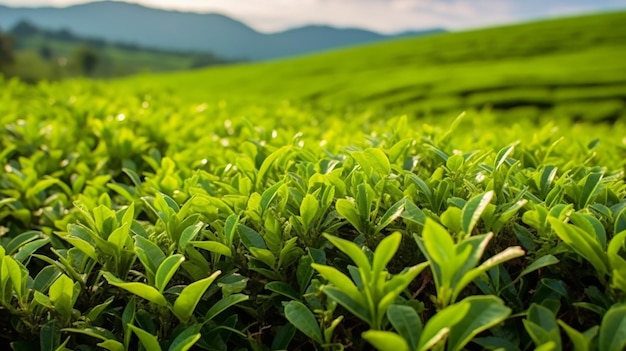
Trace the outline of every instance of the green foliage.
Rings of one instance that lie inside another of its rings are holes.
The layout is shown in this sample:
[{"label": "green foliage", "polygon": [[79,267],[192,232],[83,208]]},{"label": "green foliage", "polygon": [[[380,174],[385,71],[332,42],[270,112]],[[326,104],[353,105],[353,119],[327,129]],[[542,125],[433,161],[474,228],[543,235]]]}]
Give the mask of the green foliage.
[{"label": "green foliage", "polygon": [[368,323],[373,330],[381,329],[385,311],[398,297],[424,268],[428,265],[428,262],[409,267],[401,273],[388,277],[386,266],[398,250],[401,239],[401,234],[396,232],[382,240],[374,252],[372,263],[356,244],[346,240],[330,236],[325,236],[331,243],[344,253],[349,256],[356,265],[357,273],[351,273],[353,280],[333,267],[317,264],[311,266],[333,285],[323,287],[322,291],[332,299],[347,309],[353,314]]},{"label": "green foliage", "polygon": [[[30,86],[14,80],[0,82],[0,281],[0,322],[13,350],[221,350],[350,349],[438,350],[489,349],[522,350],[538,349],[615,350],[624,349],[624,307],[626,292],[626,206],[624,122],[619,120],[610,125],[560,119],[535,123],[530,117],[507,121],[471,111],[457,118],[421,119],[377,113],[375,103],[370,111],[342,109],[349,99],[336,106],[307,105],[269,95],[263,102],[245,94],[248,85],[226,98],[208,88],[201,97],[164,91],[159,84],[144,89],[132,84],[77,81]],[[241,71],[253,68],[233,68],[232,83]],[[219,87],[221,73],[210,80]],[[279,81],[258,80],[268,87]]]},{"label": "green foliage", "polygon": [[[427,220],[421,237],[414,235],[420,249],[430,262],[437,290],[436,304],[438,308],[444,308],[455,301],[465,287],[482,274],[502,263],[520,256],[524,255],[524,251],[519,247],[510,247],[492,257],[478,265],[488,243],[493,238],[492,234],[469,236],[455,244],[449,233],[442,227],[430,219]],[[469,223],[466,228],[469,232],[473,226]],[[472,206],[472,208],[478,209],[479,207]]]},{"label": "green foliage", "polygon": [[406,306],[398,306],[388,309],[389,320],[398,333],[371,330],[364,333],[364,338],[381,350],[416,351],[422,351],[434,349],[459,351],[479,333],[500,323],[510,314],[511,310],[505,306],[502,301],[493,296],[476,296],[469,297],[458,303],[446,307],[433,316],[423,328],[415,311]]}]

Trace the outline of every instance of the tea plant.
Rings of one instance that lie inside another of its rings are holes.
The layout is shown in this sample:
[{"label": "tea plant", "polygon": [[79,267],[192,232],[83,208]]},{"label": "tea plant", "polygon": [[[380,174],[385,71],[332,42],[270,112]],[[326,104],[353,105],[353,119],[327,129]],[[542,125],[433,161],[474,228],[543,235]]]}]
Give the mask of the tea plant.
[{"label": "tea plant", "polygon": [[0,345],[12,350],[276,350],[295,349],[354,350],[376,348],[383,350],[545,349],[622,350],[626,280],[626,199],[623,124],[577,124],[561,119],[542,126],[521,119],[514,124],[471,112],[456,119],[418,120],[409,116],[389,117],[331,109],[327,112],[292,102],[268,101],[261,105],[233,97],[194,104],[155,88],[125,94],[104,83],[72,82],[28,86],[16,81],[1,81],[0,90],[0,270]]}]

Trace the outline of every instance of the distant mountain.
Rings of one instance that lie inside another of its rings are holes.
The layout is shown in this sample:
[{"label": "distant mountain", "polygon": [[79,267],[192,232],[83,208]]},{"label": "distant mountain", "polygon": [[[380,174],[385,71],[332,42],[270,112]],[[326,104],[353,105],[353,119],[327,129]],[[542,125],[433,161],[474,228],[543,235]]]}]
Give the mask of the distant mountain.
[{"label": "distant mountain", "polygon": [[[0,28],[9,29],[22,20],[26,20],[40,27],[54,30],[67,29],[82,36],[95,37],[111,41],[130,42],[145,46],[167,49],[204,52],[209,51],[225,58],[259,60],[290,56],[347,46],[372,42],[397,37],[393,35],[389,36],[361,29],[348,29],[325,26],[307,26],[271,34],[260,33],[240,22],[220,14],[201,14],[161,10],[123,2],[102,1],[61,8],[48,7],[34,8],[16,8],[0,6]],[[442,32],[441,28],[420,32],[409,32],[413,36]],[[399,36],[406,36],[406,32]]]}]

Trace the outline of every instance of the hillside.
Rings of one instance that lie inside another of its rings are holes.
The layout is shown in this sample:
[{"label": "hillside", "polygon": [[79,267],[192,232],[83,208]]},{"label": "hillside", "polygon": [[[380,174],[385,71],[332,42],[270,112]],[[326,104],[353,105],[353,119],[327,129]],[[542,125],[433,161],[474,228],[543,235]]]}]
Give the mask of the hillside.
[{"label": "hillside", "polygon": [[[144,72],[159,72],[177,70],[185,70],[230,62],[207,52],[185,52],[150,48],[128,43],[112,42],[97,38],[88,38],[77,35],[68,30],[48,30],[37,27],[30,23],[21,21],[7,33],[13,37],[16,60],[15,64],[8,70],[9,75],[20,77],[25,80],[34,82],[43,79],[58,79],[83,75],[102,78],[109,78]],[[81,56],[86,54],[93,55],[95,62],[85,73],[81,63]]]},{"label": "hillside", "polygon": [[[258,60],[298,55],[335,48],[384,40],[395,37],[358,29],[310,26],[272,34],[259,33],[243,23],[223,15],[190,13],[161,10],[123,2],[102,1],[60,8],[14,8],[0,6],[0,28],[10,28],[22,20],[27,20],[42,28],[57,30],[65,28],[84,36],[101,38],[111,41],[118,41],[134,43],[144,46],[173,50],[212,52],[219,56],[231,59]],[[410,32],[414,36],[442,32],[439,28],[422,32]]]},{"label": "hillside", "polygon": [[420,115],[453,115],[465,109],[490,106],[497,111],[507,111],[503,115],[534,118],[548,114],[586,119],[613,120],[625,115],[624,102],[626,95],[626,60],[622,59],[626,53],[626,12],[620,12],[538,22],[534,23],[400,40],[288,60],[256,64],[245,64],[163,76],[143,76],[121,83],[174,88],[181,86],[187,87],[181,95],[201,99],[213,98],[234,99],[243,96],[249,99],[270,97],[297,101],[321,107],[350,106],[392,112],[408,112]]}]

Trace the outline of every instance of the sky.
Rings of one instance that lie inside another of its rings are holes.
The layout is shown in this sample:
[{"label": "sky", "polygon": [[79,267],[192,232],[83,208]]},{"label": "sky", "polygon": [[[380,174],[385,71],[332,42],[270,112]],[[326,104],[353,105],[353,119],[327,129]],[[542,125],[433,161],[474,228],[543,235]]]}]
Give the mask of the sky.
[{"label": "sky", "polygon": [[[146,6],[184,11],[205,12],[217,12],[242,21],[257,30],[265,32],[272,32],[309,24],[324,24],[342,27],[358,27],[386,33],[400,32],[405,30],[443,27],[452,30],[487,26],[543,18],[619,9],[626,9],[626,0],[126,0],[126,2],[138,3]],[[81,3],[90,2],[85,0],[0,0],[0,4],[12,6],[66,6]]]}]

